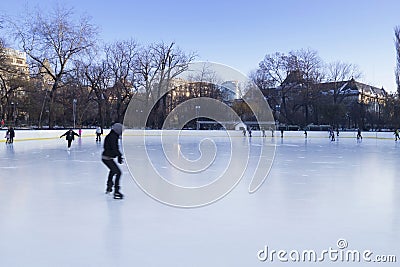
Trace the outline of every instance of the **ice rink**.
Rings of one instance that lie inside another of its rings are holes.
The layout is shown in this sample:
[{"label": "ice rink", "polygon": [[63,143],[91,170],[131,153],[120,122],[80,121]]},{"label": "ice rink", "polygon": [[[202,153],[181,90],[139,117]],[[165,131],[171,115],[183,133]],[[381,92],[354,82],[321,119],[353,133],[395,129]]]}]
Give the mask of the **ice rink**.
[{"label": "ice rink", "polygon": [[[273,139],[268,131],[264,139],[255,131],[250,141],[237,132],[232,146],[247,145],[251,146],[249,168],[254,167],[260,146],[276,144],[275,158],[269,175],[258,191],[249,195],[250,171],[246,171],[244,177],[228,195],[213,204],[198,208],[178,208],[165,205],[151,198],[140,189],[131,176],[126,165],[121,165],[123,172],[121,190],[125,195],[124,200],[115,200],[109,195],[104,194],[107,170],[100,160],[102,147],[90,132],[74,141],[71,151],[67,152],[65,140],[49,136],[45,139],[17,140],[26,133],[17,132],[15,144],[0,143],[0,266],[58,267],[121,266],[279,266],[396,266],[399,263],[377,263],[383,259],[400,260],[400,141],[395,143],[392,133],[383,134],[365,133],[362,143],[357,141],[354,133],[344,133],[334,142],[329,141],[327,132],[309,132],[307,140],[301,132],[287,132],[282,139],[277,131]],[[196,158],[198,137],[213,135],[206,131],[193,131],[194,135],[184,137],[187,156]],[[230,141],[220,138],[215,163],[217,169],[225,164]],[[349,262],[339,256],[349,250],[359,250],[362,258],[366,250],[371,262]],[[317,263],[305,261],[296,262],[292,259],[306,251],[314,250],[319,258],[324,254],[324,259]],[[189,185],[208,182],[209,175],[199,175],[187,181],[172,172],[170,178]],[[161,172],[171,171],[162,158],[155,155],[154,168]],[[157,153],[160,146],[155,140],[150,151]],[[147,166],[139,165],[130,167],[146,170]]]}]

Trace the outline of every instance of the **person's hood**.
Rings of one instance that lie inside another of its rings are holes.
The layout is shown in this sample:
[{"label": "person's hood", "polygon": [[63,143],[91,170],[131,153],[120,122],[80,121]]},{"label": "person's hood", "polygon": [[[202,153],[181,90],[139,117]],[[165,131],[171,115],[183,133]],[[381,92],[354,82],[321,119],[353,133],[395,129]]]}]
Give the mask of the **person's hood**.
[{"label": "person's hood", "polygon": [[120,137],[122,135],[123,129],[123,125],[120,123],[116,123],[112,125],[112,131],[113,129],[115,133],[116,132]]}]

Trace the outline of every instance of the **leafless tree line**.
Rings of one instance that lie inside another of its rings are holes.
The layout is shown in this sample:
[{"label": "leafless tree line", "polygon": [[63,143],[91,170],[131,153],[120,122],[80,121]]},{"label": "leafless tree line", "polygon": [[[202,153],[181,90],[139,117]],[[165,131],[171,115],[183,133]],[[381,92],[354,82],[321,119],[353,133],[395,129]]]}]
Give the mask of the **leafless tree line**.
[{"label": "leafless tree line", "polygon": [[[82,16],[78,20],[74,19],[75,13],[70,9],[63,9],[58,7],[48,14],[36,11],[24,17],[24,21],[6,20],[6,24],[12,35],[27,55],[31,72],[29,81],[24,84],[12,84],[9,74],[2,83],[1,107],[3,107],[1,117],[7,119],[9,123],[19,123],[34,124],[40,126],[47,125],[51,128],[57,125],[63,126],[72,125],[72,119],[78,125],[96,125],[107,126],[116,121],[122,121],[126,109],[131,98],[140,97],[143,101],[159,97],[166,83],[180,73],[187,69],[188,65],[195,57],[195,53],[186,53],[177,47],[175,43],[167,43],[161,42],[143,45],[132,39],[103,44],[99,40],[99,33],[97,27],[93,25],[88,17]],[[0,66],[11,66],[5,60],[1,60]],[[15,109],[10,109],[10,100],[15,102]]]},{"label": "leafless tree line", "polygon": [[[341,91],[342,81],[348,81],[352,79],[359,79],[362,75],[357,66],[353,64],[340,61],[329,63],[324,63],[315,50],[307,49],[296,50],[286,54],[282,53],[267,54],[259,64],[258,69],[252,73],[252,78],[257,85],[266,92],[267,97],[276,119],[280,122],[305,127],[310,124],[327,124],[336,127],[365,127],[382,128],[389,125],[392,127],[400,127],[400,122],[395,115],[396,104],[398,100],[395,95],[387,95],[388,103],[379,103],[379,112],[369,112],[365,103],[354,101],[346,101],[346,95]],[[325,87],[329,82],[329,90]]]},{"label": "leafless tree line", "polygon": [[400,96],[400,26],[396,26],[394,29],[394,33],[395,37],[394,39],[396,54],[396,61],[395,76],[397,87],[397,92]]},{"label": "leafless tree line", "polygon": [[[317,51],[309,49],[303,49],[296,51],[292,51],[287,54],[281,53],[267,54],[263,60],[259,63],[259,68],[253,74],[253,79],[258,86],[268,92],[269,102],[275,112],[279,114],[280,120],[289,124],[295,124],[306,125],[315,120],[310,118],[310,108],[315,104],[320,104],[319,96],[321,91],[316,86],[323,81],[331,81],[335,82],[347,79],[351,77],[357,78],[361,75],[356,66],[352,64],[340,62],[336,62],[324,64],[322,60],[318,55]],[[339,103],[339,88],[335,88],[333,95],[333,104]],[[280,87],[279,95],[274,95],[276,87]],[[297,96],[293,100],[293,95]],[[296,117],[296,113],[301,115]]]},{"label": "leafless tree line", "polygon": [[[139,105],[147,106],[148,102],[153,103],[165,93],[169,81],[187,69],[189,64],[197,56],[193,53],[186,53],[174,43],[159,42],[150,44],[141,44],[133,39],[117,41],[105,44],[100,41],[98,29],[87,16],[82,16],[77,19],[73,10],[57,7],[47,14],[37,10],[23,16],[21,21],[4,17],[0,18],[0,29],[8,31],[7,36],[0,36],[0,117],[5,119],[11,124],[22,124],[53,127],[57,125],[70,126],[76,119],[76,125],[100,125],[104,127],[115,121],[122,121],[129,102],[133,99]],[[344,105],[344,97],[340,92],[339,81],[359,78],[361,73],[356,65],[339,61],[326,64],[321,59],[316,51],[309,49],[303,49],[286,53],[267,54],[259,64],[258,69],[251,74],[252,80],[262,89],[267,91],[280,86],[279,96],[271,96],[268,100],[278,119],[289,124],[306,125],[310,123],[324,123],[337,124],[351,116],[355,120],[365,120],[365,109],[360,105],[349,108]],[[7,57],[4,52],[6,37],[15,40],[27,55],[31,79],[21,79],[23,70],[16,71],[7,61]],[[389,96],[378,119],[370,118],[381,123],[399,124],[395,118],[400,110],[397,95]],[[400,94],[400,27],[395,27],[395,42],[397,61],[395,76]],[[154,108],[158,117],[153,119],[155,128],[161,124],[166,115],[165,102],[161,99]],[[333,90],[329,98],[322,98],[318,84],[322,82],[332,82]],[[289,79],[298,79],[301,75],[302,85],[299,91],[299,84]]]}]

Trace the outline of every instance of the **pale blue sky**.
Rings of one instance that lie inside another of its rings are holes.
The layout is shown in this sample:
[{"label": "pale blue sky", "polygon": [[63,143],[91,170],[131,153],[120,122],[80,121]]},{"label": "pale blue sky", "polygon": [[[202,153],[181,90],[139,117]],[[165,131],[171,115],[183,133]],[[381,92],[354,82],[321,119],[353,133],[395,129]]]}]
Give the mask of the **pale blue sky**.
[{"label": "pale blue sky", "polygon": [[[132,38],[141,43],[163,41],[167,42],[174,41],[185,51],[192,51],[200,55],[198,59],[226,64],[246,74],[255,69],[266,54],[277,52],[286,52],[303,48],[316,49],[325,62],[340,60],[358,65],[363,74],[363,82],[392,91],[396,90],[394,77],[395,59],[394,37],[393,28],[400,23],[400,0],[337,0],[333,1],[295,0],[263,1],[259,0],[235,1],[202,0],[202,1],[176,0],[162,1],[158,0],[122,1],[67,0],[63,2],[65,6],[74,8],[76,14],[85,13],[93,17],[93,23],[99,26],[102,39],[107,42]],[[14,16],[23,13],[26,7],[31,8],[38,6],[44,9],[55,6],[56,0],[4,0],[0,7],[0,11]]]}]

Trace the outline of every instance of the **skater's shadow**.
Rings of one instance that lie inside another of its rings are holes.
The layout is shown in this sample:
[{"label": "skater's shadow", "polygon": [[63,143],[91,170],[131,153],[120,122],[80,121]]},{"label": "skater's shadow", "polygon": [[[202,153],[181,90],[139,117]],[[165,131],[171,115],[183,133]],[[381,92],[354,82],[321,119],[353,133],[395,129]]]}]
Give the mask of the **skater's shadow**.
[{"label": "skater's shadow", "polygon": [[[123,238],[121,229],[123,229],[123,224],[121,218],[121,201],[116,201],[113,199],[108,199],[107,203],[108,207],[108,221],[105,225],[106,241],[105,243],[107,247],[107,251],[112,251],[112,256],[115,260],[120,258],[120,253],[123,249],[121,245],[121,241]],[[116,264],[117,267],[120,264]],[[105,197],[110,197],[109,195]]]},{"label": "skater's shadow", "polygon": [[14,155],[15,153],[13,143],[9,144],[6,144],[7,150],[11,155]]}]

